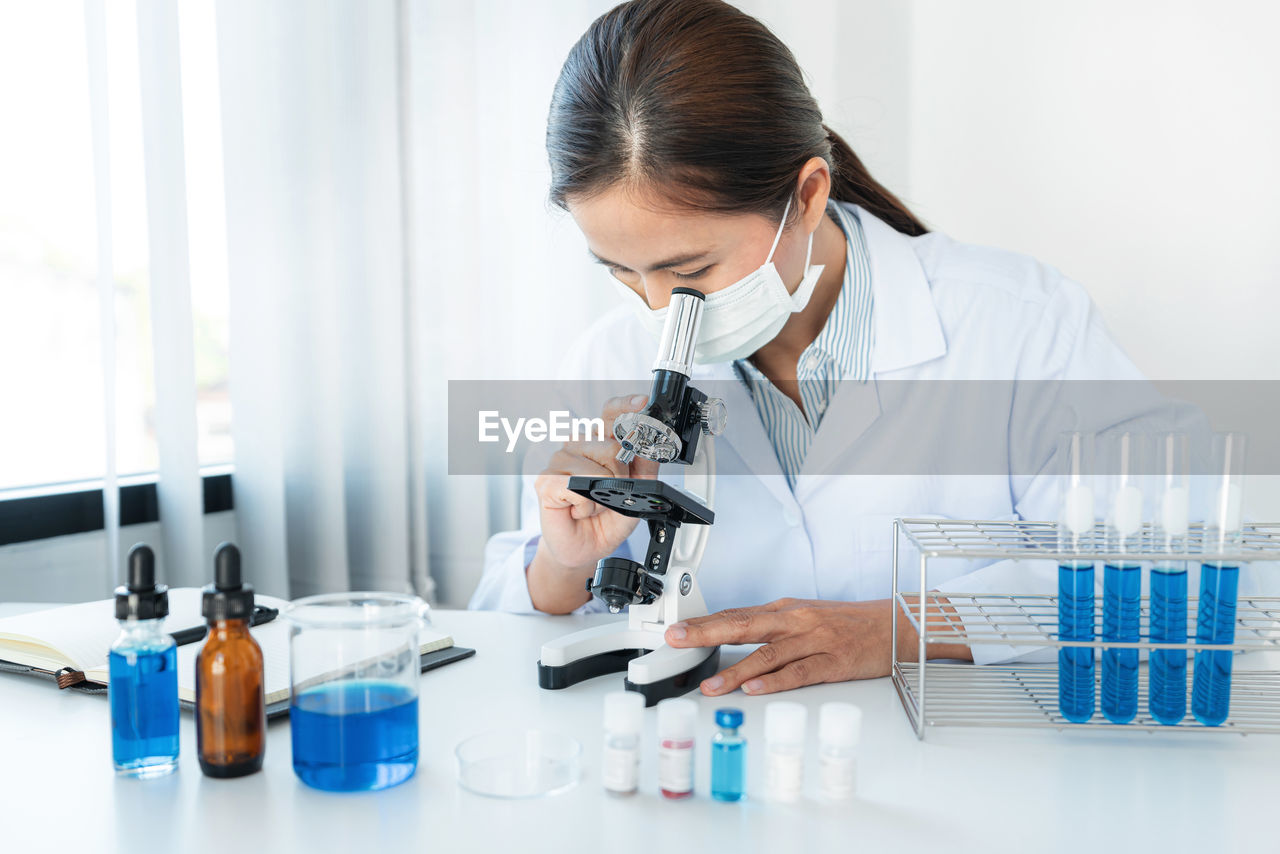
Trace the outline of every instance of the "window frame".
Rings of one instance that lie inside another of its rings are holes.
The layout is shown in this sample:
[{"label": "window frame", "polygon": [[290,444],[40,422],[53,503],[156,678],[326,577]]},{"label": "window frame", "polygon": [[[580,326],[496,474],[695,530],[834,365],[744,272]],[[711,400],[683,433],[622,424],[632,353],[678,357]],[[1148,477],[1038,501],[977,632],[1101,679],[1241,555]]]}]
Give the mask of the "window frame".
[{"label": "window frame", "polygon": [[[0,547],[104,529],[103,486],[102,481],[83,481],[0,491]],[[158,474],[150,474],[121,478],[119,489],[120,526],[126,526],[159,521],[157,488]],[[201,468],[204,515],[235,509],[231,466]]]}]

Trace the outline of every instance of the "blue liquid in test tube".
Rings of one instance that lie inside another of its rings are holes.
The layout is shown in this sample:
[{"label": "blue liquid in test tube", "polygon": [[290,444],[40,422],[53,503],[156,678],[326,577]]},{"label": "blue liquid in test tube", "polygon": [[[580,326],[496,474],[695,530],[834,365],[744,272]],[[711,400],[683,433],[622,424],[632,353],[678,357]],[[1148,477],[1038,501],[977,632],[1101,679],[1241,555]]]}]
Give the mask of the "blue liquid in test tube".
[{"label": "blue liquid in test tube", "polygon": [[[1243,489],[1246,437],[1240,433],[1216,433],[1213,438],[1212,475],[1216,488],[1205,526],[1204,552],[1225,555],[1239,549],[1242,526]],[[1234,644],[1239,574],[1239,567],[1207,559],[1202,562],[1197,617],[1196,644]],[[1216,726],[1225,722],[1229,714],[1233,650],[1197,650],[1194,659],[1192,694],[1192,714],[1204,726]]]},{"label": "blue liquid in test tube", "polygon": [[[1140,639],[1140,604],[1141,570],[1138,564],[1107,565],[1104,571],[1104,593],[1102,641],[1137,643]],[[1134,648],[1104,648],[1102,652],[1101,710],[1110,722],[1118,724],[1128,723],[1136,716],[1138,699],[1138,650]]]},{"label": "blue liquid in test tube", "polygon": [[[1229,644],[1234,642],[1239,567],[1206,563],[1202,565],[1197,621],[1196,643],[1201,644]],[[1218,726],[1228,718],[1230,698],[1233,650],[1207,651],[1196,651],[1193,681],[1192,710],[1195,717],[1202,725]]]},{"label": "blue liquid in test tube", "polygon": [[[1157,507],[1156,547],[1165,553],[1182,554],[1188,552],[1190,487],[1190,442],[1187,433],[1172,432],[1159,434],[1156,441]],[[1154,644],[1185,644],[1187,640],[1187,562],[1166,559],[1157,562],[1151,572],[1149,641]],[[1187,671],[1187,649],[1152,649],[1148,669],[1148,709],[1152,718],[1162,725],[1178,725],[1186,715]]]},{"label": "blue liquid in test tube", "polygon": [[[1127,724],[1137,716],[1139,656],[1136,647],[1107,647],[1105,643],[1139,643],[1141,627],[1141,566],[1137,563],[1115,559],[1108,562],[1104,570],[1103,591],[1101,674],[1101,712],[1113,724]],[[1136,555],[1143,550],[1144,489],[1148,467],[1148,436],[1126,431],[1105,437],[1102,448],[1107,487],[1106,536],[1107,552]]]},{"label": "blue liquid in test tube", "polygon": [[[1187,572],[1185,567],[1156,566],[1151,572],[1150,616],[1150,642],[1155,643],[1185,643],[1187,639]],[[1151,716],[1162,725],[1177,725],[1186,715],[1187,652],[1181,649],[1170,650],[1156,649],[1151,651],[1149,665],[1149,692],[1148,705]]]},{"label": "blue liquid in test tube", "polygon": [[[1057,639],[1063,642],[1093,642],[1095,638],[1095,573],[1093,561],[1082,557],[1091,550],[1095,520],[1094,512],[1093,469],[1094,436],[1088,433],[1069,432],[1060,434],[1056,456],[1060,474],[1059,520],[1057,529],[1058,551],[1065,554],[1082,554],[1081,559],[1060,559],[1058,573],[1058,616]],[[1058,682],[1059,710],[1066,720],[1077,723],[1087,722],[1093,716],[1095,699],[1095,650],[1093,646],[1059,646],[1058,659]]]},{"label": "blue liquid in test tube", "polygon": [[[1058,607],[1059,611],[1059,639],[1066,641],[1094,641],[1094,568],[1091,562],[1063,562],[1059,567]],[[1079,723],[1089,721],[1094,711],[1095,679],[1095,653],[1093,647],[1060,647],[1059,652],[1059,705],[1062,715],[1069,721]]]}]

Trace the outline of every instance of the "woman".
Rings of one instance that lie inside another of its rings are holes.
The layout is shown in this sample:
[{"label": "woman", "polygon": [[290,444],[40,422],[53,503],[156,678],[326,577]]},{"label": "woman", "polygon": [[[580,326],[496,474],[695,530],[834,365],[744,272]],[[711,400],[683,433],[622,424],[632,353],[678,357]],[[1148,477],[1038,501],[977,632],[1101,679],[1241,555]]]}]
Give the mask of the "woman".
[{"label": "woman", "polygon": [[[553,95],[547,137],[554,202],[571,214],[630,307],[603,317],[567,355],[570,372],[581,378],[644,378],[651,366],[662,310],[675,287],[694,287],[707,295],[695,384],[722,381],[731,425],[718,444],[720,472],[743,471],[718,483],[716,522],[698,580],[710,607],[728,609],[669,628],[666,639],[673,647],[762,642],[754,653],[701,684],[706,695],[775,692],[807,684],[886,675],[890,666],[890,537],[893,517],[932,514],[954,518],[1052,518],[1050,480],[1007,470],[980,477],[940,477],[918,472],[884,477],[840,461],[873,457],[905,422],[877,393],[891,381],[1133,379],[1140,376],[1104,328],[1082,288],[1029,258],[954,242],[928,230],[895,196],[874,180],[846,143],[827,127],[790,51],[759,22],[720,0],[633,0],[596,20],[569,54]],[[523,528],[493,537],[472,607],[563,613],[594,607],[584,587],[600,557],[643,553],[646,534],[627,519],[566,490],[569,475],[653,477],[657,466],[638,458],[628,466],[615,461],[616,442],[569,443],[526,488]],[[1028,588],[1007,565],[945,569],[938,589],[977,592]],[[990,661],[1008,651],[952,644],[929,648],[929,656]],[[643,397],[612,400],[603,413],[605,422],[644,403]],[[899,621],[903,650],[916,649],[907,621]]]}]

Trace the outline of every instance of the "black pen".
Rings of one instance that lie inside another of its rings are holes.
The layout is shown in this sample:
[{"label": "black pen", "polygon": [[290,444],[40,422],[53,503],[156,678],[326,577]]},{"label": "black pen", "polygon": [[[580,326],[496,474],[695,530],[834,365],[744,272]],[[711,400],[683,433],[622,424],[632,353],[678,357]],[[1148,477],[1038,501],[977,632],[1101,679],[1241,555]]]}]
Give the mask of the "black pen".
[{"label": "black pen", "polygon": [[[170,633],[176,645],[180,646],[200,641],[207,635],[207,626],[201,625],[184,629]],[[260,625],[273,621],[278,615],[278,609],[260,605],[256,605],[250,619],[250,627]]]}]

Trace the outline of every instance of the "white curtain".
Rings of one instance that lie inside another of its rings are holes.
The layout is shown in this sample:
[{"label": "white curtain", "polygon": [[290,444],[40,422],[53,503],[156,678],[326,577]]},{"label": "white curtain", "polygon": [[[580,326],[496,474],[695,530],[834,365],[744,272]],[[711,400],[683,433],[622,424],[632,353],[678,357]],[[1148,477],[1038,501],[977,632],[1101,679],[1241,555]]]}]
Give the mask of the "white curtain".
[{"label": "white curtain", "polygon": [[231,389],[236,466],[233,481],[241,546],[261,585],[298,595],[341,588],[432,591],[426,564],[414,558],[410,536],[423,537],[425,497],[411,470],[421,463],[411,451],[408,343],[411,334],[403,233],[397,8],[390,3],[228,0],[217,8],[230,281]]},{"label": "white curtain", "polygon": [[449,474],[446,441],[446,401],[448,380],[553,378],[561,359],[561,343],[613,304],[572,220],[547,205],[549,176],[544,143],[546,115],[553,85],[568,50],[593,18],[614,5],[606,0],[563,0],[554,4],[494,0],[460,3],[443,0],[415,0],[403,4],[407,62],[405,104],[409,130],[412,276],[417,295],[415,373],[420,412],[431,535],[428,556],[444,602],[464,606],[481,575],[484,542],[492,532],[517,527],[518,478]]}]

